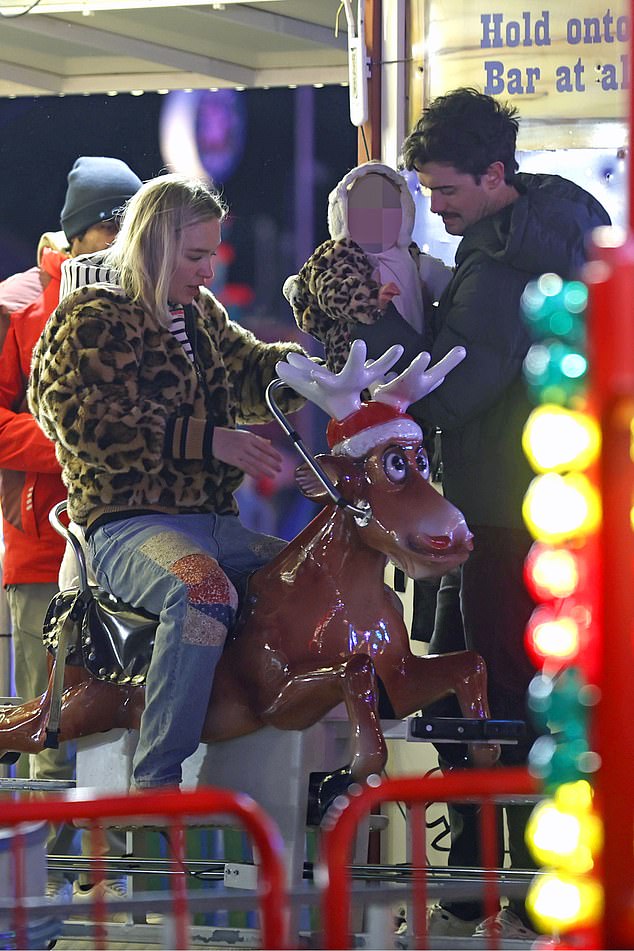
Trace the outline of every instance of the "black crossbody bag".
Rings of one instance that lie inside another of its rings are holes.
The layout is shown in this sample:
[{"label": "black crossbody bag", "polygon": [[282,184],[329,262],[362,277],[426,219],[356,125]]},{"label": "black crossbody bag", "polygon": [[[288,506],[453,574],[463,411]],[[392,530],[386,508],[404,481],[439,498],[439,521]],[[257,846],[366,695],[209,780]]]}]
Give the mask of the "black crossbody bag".
[{"label": "black crossbody bag", "polygon": [[63,625],[71,626],[66,638],[66,664],[85,667],[94,678],[119,684],[144,684],[152,654],[157,624],[157,618],[116,598],[98,587],[88,585],[82,589],[72,589],[59,592],[50,603],[44,620],[43,637],[45,645],[52,654],[58,653]]}]

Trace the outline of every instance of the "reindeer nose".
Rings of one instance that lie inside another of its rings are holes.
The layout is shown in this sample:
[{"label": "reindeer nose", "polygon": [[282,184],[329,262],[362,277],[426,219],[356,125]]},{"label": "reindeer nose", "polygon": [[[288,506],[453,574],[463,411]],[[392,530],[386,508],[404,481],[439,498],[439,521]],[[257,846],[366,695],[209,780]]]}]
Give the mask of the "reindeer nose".
[{"label": "reindeer nose", "polygon": [[452,544],[452,538],[448,535],[433,535],[435,536],[428,535],[427,540],[429,545],[432,549],[440,551],[448,549]]},{"label": "reindeer nose", "polygon": [[473,535],[464,525],[464,531],[451,531],[447,534],[437,535],[426,534],[420,538],[424,539],[424,546],[428,551],[443,552],[452,550],[457,546],[465,549],[469,552],[473,550]]}]

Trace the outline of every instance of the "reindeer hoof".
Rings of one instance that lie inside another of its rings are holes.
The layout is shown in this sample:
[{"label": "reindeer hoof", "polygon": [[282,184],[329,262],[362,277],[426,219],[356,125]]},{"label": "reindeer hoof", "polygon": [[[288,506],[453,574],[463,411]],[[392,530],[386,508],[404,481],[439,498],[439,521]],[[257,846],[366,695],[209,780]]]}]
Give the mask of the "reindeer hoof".
[{"label": "reindeer hoof", "polygon": [[348,789],[353,782],[349,766],[329,772],[315,772],[310,774],[309,781],[307,816],[307,826],[319,826],[324,816],[336,798],[341,795],[345,795]]},{"label": "reindeer hoof", "polygon": [[7,752],[0,754],[0,765],[12,765],[17,762],[21,754],[20,752],[14,751],[7,751]]}]

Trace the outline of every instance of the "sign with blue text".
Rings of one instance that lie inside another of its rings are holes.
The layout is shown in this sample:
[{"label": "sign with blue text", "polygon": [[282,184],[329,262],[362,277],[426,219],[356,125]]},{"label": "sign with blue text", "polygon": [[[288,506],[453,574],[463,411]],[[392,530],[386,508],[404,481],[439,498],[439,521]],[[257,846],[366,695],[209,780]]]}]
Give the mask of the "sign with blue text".
[{"label": "sign with blue text", "polygon": [[428,0],[421,34],[413,44],[413,59],[419,59],[418,71],[422,76],[425,102],[457,86],[475,86],[488,94],[512,101],[518,108],[523,119],[550,124],[561,122],[586,124],[600,120],[623,123],[627,115],[630,74],[630,24],[626,0],[612,3],[600,0],[552,0],[507,0],[494,2],[466,0]]}]

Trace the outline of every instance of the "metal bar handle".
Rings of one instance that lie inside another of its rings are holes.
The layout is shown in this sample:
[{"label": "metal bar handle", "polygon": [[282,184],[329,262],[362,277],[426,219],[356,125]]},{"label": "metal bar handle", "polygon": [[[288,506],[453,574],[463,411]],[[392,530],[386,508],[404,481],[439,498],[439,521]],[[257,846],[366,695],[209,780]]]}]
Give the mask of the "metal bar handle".
[{"label": "metal bar handle", "polygon": [[367,501],[361,499],[358,505],[351,504],[343,498],[324,470],[306,447],[299,434],[292,426],[277,404],[273,395],[275,390],[288,385],[281,380],[277,379],[268,384],[265,394],[266,402],[274,417],[290,438],[298,452],[319,480],[328,494],[336,505],[351,512],[359,525],[364,526],[368,524],[372,517],[371,507]]},{"label": "metal bar handle", "polygon": [[85,591],[88,587],[88,578],[87,567],[84,552],[81,543],[71,530],[62,523],[60,516],[67,511],[67,500],[63,500],[55,505],[49,512],[49,521],[54,530],[63,537],[72,548],[77,564],[80,591]]}]

